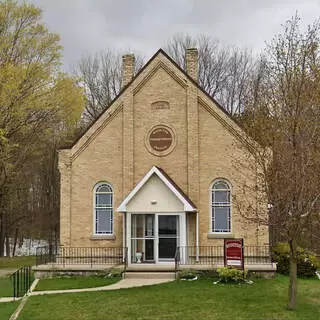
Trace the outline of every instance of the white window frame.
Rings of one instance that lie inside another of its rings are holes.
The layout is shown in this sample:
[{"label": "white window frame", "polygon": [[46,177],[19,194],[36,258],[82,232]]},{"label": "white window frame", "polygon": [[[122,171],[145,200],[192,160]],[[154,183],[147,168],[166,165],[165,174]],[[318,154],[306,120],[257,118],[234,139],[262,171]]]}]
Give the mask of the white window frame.
[{"label": "white window frame", "polygon": [[[111,235],[113,235],[114,225],[114,212],[113,208],[114,202],[114,194],[113,189],[111,184],[107,182],[100,182],[95,185],[93,191],[93,235],[96,236],[101,237]],[[97,232],[97,209],[111,209],[111,229],[110,231],[102,232]],[[97,206],[96,199],[96,195],[98,194],[111,194],[111,206]],[[105,185],[108,186],[111,190],[112,191],[104,192],[97,192],[97,189],[100,187]]]},{"label": "white window frame", "polygon": [[[232,188],[230,183],[227,179],[221,178],[219,178],[214,180],[210,187],[210,205],[209,203],[210,211],[210,215],[209,213],[210,218],[209,229],[209,234],[220,235],[231,235],[232,233]],[[228,219],[229,225],[230,227],[228,231],[217,231],[214,229],[213,218],[213,208],[216,207],[220,207],[229,207],[229,215]],[[228,204],[216,205],[214,205],[213,198],[214,191],[229,191],[230,195],[230,200]],[[227,184],[228,188],[226,189],[214,189],[214,185],[220,182],[224,182],[223,183]]]}]

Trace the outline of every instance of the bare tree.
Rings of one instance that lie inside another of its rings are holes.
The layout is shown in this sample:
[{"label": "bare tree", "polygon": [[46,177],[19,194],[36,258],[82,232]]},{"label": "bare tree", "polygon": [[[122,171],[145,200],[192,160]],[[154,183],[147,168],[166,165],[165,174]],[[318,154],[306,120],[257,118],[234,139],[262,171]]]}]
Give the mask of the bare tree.
[{"label": "bare tree", "polygon": [[[85,120],[89,122],[89,123],[94,120],[108,107],[110,103],[117,95],[121,89],[121,79],[122,55],[109,49],[102,52],[83,57],[74,68],[74,73],[78,78],[81,85],[84,89],[87,100],[86,101],[86,109],[84,115]],[[135,70],[136,74],[143,66],[143,58],[137,54],[136,59]]]},{"label": "bare tree", "polygon": [[210,96],[218,101],[232,116],[240,113],[244,110],[244,99],[247,93],[249,80],[251,76],[254,60],[250,51],[246,50],[240,50],[239,48],[222,46],[218,40],[204,35],[200,35],[194,38],[187,34],[178,34],[171,38],[166,45],[165,49],[168,53],[177,63],[181,68],[185,69],[185,53],[187,48],[193,47],[197,47],[199,52],[199,84]]},{"label": "bare tree", "polygon": [[257,219],[260,223],[267,224],[271,227],[275,226],[280,230],[281,236],[290,246],[290,274],[288,308],[293,310],[296,306],[297,292],[297,248],[299,244],[309,244],[305,240],[305,234],[311,231],[310,224],[319,224],[320,218],[320,98],[320,53],[319,49],[320,29],[319,21],[315,22],[304,34],[299,29],[300,20],[297,15],[284,25],[284,29],[267,47],[266,54],[259,67],[257,75],[252,84],[250,107],[243,116],[242,120],[249,133],[259,141],[262,146],[253,149],[247,148],[248,152],[255,160],[259,175],[259,181],[252,192],[262,189],[260,194],[266,194],[270,205],[270,212],[267,219],[254,210],[253,206],[247,206],[245,213],[248,219]]}]

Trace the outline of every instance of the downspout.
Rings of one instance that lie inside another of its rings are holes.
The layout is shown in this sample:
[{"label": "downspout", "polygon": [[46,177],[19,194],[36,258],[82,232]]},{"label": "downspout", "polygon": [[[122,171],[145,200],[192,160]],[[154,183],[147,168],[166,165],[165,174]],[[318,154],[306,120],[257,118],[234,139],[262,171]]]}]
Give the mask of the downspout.
[{"label": "downspout", "polygon": [[199,215],[197,210],[196,215],[196,262],[199,262],[199,232],[198,228],[199,224]]}]

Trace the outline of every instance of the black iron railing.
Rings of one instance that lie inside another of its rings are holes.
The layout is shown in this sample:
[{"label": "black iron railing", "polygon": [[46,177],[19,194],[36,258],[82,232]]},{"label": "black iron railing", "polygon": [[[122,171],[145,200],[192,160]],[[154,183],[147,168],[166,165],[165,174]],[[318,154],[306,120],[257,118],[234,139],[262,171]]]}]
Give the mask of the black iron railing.
[{"label": "black iron railing", "polygon": [[[176,265],[193,265],[197,264],[204,265],[224,265],[224,246],[183,246],[179,248],[179,261],[175,262]],[[270,246],[244,246],[244,262],[246,265],[267,264],[271,264],[271,255]]]},{"label": "black iron railing", "polygon": [[123,271],[125,276],[125,274],[128,266],[128,249],[126,246],[124,249],[124,256],[123,261],[124,267]]},{"label": "black iron railing", "polygon": [[219,265],[224,263],[224,250],[223,246],[198,246],[200,247],[192,246],[184,246],[180,248],[180,264],[186,264],[191,265],[195,264],[212,265]]},{"label": "black iron railing", "polygon": [[119,265],[127,263],[126,260],[127,251],[126,248],[120,247],[61,247],[57,249],[59,250],[49,252],[47,248],[38,248],[37,253],[37,257],[36,261],[37,265],[44,264],[52,262],[61,265],[65,266],[72,265],[90,265],[91,267],[94,265]]},{"label": "black iron railing", "polygon": [[29,290],[32,283],[32,277],[31,266],[24,266],[19,269],[11,275],[11,277],[13,288],[13,297],[16,298],[24,296]]},{"label": "black iron railing", "polygon": [[57,248],[53,247],[45,246],[41,247],[37,247],[36,250],[36,265],[51,263],[55,262],[56,257],[57,253]]},{"label": "black iron railing", "polygon": [[174,258],[175,262],[175,272],[177,275],[178,268],[179,270],[180,256],[180,247],[177,247],[176,250]]},{"label": "black iron railing", "polygon": [[270,264],[271,262],[271,246],[264,245],[266,246],[244,246],[244,263],[248,265],[265,264]]}]

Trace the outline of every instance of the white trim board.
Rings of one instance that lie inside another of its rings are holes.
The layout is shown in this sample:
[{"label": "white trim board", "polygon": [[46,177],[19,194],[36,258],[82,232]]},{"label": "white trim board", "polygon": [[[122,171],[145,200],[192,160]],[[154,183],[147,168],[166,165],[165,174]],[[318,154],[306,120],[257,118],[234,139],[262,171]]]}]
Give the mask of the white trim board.
[{"label": "white trim board", "polygon": [[155,166],[154,165],[151,169],[139,182],[129,194],[123,201],[117,209],[118,212],[127,212],[127,205],[130,201],[139,191],[143,186],[150,178],[153,174],[156,174],[161,181],[169,188],[176,197],[180,200],[184,207],[184,211],[187,212],[195,212],[198,210],[193,206],[191,205],[179,191],[175,187],[161,171]]}]

